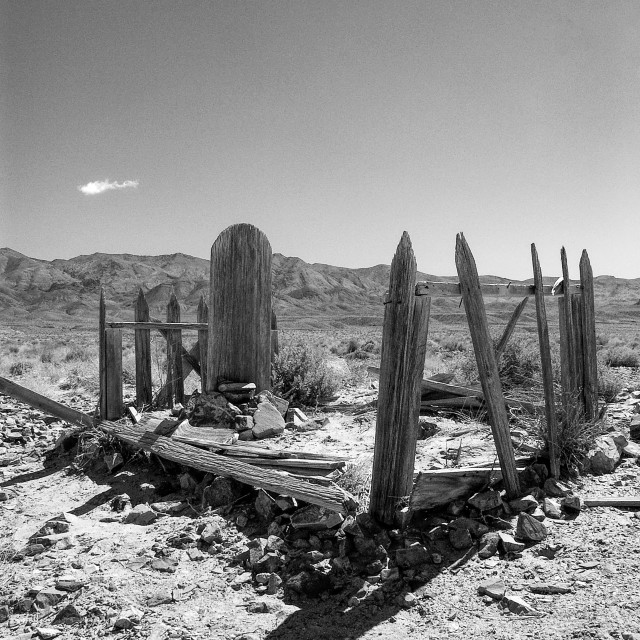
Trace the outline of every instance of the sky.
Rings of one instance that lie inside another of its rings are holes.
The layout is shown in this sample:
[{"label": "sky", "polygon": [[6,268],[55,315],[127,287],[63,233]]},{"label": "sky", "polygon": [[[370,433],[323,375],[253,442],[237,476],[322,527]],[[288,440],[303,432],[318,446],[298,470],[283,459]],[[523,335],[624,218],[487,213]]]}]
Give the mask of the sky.
[{"label": "sky", "polygon": [[207,258],[218,234],[229,225],[246,221],[265,231],[275,253],[348,268],[390,263],[403,231],[410,234],[420,271],[440,275],[455,275],[455,237],[464,231],[480,272],[518,279],[532,277],[530,244],[535,241],[545,276],[560,273],[560,246],[566,246],[571,274],[577,276],[580,252],[587,248],[595,274],[640,278],[640,4],[635,0],[366,1],[66,0],[0,0],[0,244],[32,257],[48,260],[98,252],[155,255],[179,252]]}]

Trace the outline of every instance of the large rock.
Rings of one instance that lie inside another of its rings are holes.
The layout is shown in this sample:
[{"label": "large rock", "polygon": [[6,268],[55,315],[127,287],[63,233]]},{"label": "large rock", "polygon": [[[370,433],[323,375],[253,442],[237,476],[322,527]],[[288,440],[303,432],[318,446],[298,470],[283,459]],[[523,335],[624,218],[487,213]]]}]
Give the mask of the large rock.
[{"label": "large rock", "polygon": [[610,434],[596,438],[593,448],[588,452],[587,457],[588,465],[591,472],[596,475],[608,474],[613,472],[621,457],[622,449],[628,444],[626,439],[620,434]]},{"label": "large rock", "polygon": [[126,524],[133,524],[145,526],[154,522],[158,518],[157,514],[149,505],[143,504],[138,504],[128,513],[123,522]]},{"label": "large rock", "polygon": [[538,542],[546,538],[548,533],[545,525],[534,518],[530,515],[525,513],[520,513],[518,517],[516,532],[516,536],[517,538],[526,542]]},{"label": "large rock", "polygon": [[220,426],[233,428],[238,410],[229,403],[223,394],[216,392],[201,394],[194,395],[187,405],[187,416],[190,424],[194,426]]},{"label": "large rock", "polygon": [[258,407],[253,417],[254,423],[252,430],[253,434],[256,439],[262,439],[275,436],[281,434],[285,428],[285,423],[283,417],[273,404],[267,401],[258,403]]}]

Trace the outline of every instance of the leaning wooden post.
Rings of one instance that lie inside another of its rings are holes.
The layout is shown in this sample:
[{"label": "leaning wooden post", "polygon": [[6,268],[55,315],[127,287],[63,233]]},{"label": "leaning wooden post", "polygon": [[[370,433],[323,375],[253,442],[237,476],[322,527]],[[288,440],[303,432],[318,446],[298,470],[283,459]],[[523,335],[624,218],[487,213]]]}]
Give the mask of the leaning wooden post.
[{"label": "leaning wooden post", "polygon": [[267,237],[257,228],[248,224],[235,224],[223,231],[212,245],[211,254],[210,300],[206,391],[216,391],[218,383],[223,380],[255,383],[258,390],[270,389],[271,366],[272,250]]},{"label": "leaning wooden post", "polygon": [[[171,380],[169,399],[169,403],[172,408],[174,397],[176,403],[184,404],[184,387],[182,357],[182,343],[181,330],[174,330],[172,329],[167,331],[167,378]],[[174,292],[172,292],[170,298],[167,308],[167,323],[176,323],[180,322],[180,306]],[[169,378],[169,372],[171,372],[171,377]]]},{"label": "leaning wooden post", "polygon": [[[136,404],[139,409],[151,405],[152,401],[151,354],[151,341],[150,330],[140,329],[136,329],[134,333],[135,349],[136,393]],[[134,318],[136,322],[149,322],[149,308],[142,289],[140,288],[135,307]]]},{"label": "leaning wooden post", "polygon": [[533,266],[537,323],[545,405],[545,413],[547,429],[547,438],[550,466],[550,473],[552,477],[559,478],[560,470],[558,447],[558,430],[553,383],[553,374],[549,334],[544,295],[542,273],[535,244],[532,243],[531,248]]},{"label": "leaning wooden post", "polygon": [[575,421],[574,398],[577,391],[577,387],[573,333],[570,282],[565,247],[561,247],[561,261],[563,280],[563,296],[558,300],[559,310],[559,325],[561,372],[563,396],[563,403],[565,414],[565,421],[570,425]]},{"label": "leaning wooden post", "polygon": [[420,383],[424,369],[430,305],[430,296],[415,296],[416,263],[409,236],[404,232],[391,265],[389,294],[385,304],[376,431],[370,497],[369,513],[382,523],[392,526],[400,500],[410,494],[412,488],[420,405]]},{"label": "leaning wooden post", "polygon": [[587,251],[583,250],[580,262],[580,277],[582,292],[583,364],[585,411],[585,419],[594,420],[598,414],[598,379],[595,312],[594,290],[592,269]]},{"label": "leaning wooden post", "polygon": [[[207,367],[207,356],[208,334],[208,330],[198,331],[199,358],[200,366],[201,389],[203,393],[206,389]],[[202,323],[208,323],[209,310],[205,300],[204,295],[201,295],[197,310],[197,322]]]},{"label": "leaning wooden post", "polygon": [[101,419],[107,419],[107,399],[106,376],[106,356],[105,351],[106,345],[105,341],[106,319],[106,308],[104,296],[104,289],[101,287],[99,306],[99,329],[98,333],[99,359],[99,411]]},{"label": "leaning wooden post", "polygon": [[576,388],[574,395],[578,404],[576,417],[584,417],[585,411],[584,382],[583,343],[583,324],[582,295],[571,294],[572,318],[572,333]]},{"label": "leaning wooden post", "polygon": [[276,357],[279,353],[279,339],[277,319],[276,315],[274,310],[272,308],[271,323],[271,353],[272,361],[274,361]]},{"label": "leaning wooden post", "polygon": [[123,407],[122,366],[122,330],[109,328],[105,330],[105,378],[106,398],[107,400],[105,418],[107,420],[116,420],[122,417]]},{"label": "leaning wooden post", "polygon": [[475,261],[463,234],[459,233],[456,239],[456,264],[464,306],[470,330],[482,388],[501,469],[506,492],[510,498],[519,495],[519,486],[514,453],[511,441],[507,413],[498,370],[496,356],[490,334]]},{"label": "leaning wooden post", "polygon": [[515,329],[518,320],[528,301],[528,297],[525,297],[518,305],[514,311],[507,324],[503,333],[503,334],[496,347],[496,360],[499,361],[502,354]]}]

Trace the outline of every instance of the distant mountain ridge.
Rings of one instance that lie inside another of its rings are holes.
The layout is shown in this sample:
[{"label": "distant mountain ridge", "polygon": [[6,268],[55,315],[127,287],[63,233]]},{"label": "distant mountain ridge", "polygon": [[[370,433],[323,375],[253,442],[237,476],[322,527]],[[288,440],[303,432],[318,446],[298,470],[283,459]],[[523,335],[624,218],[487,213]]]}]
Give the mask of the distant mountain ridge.
[{"label": "distant mountain ridge", "polygon": [[[95,321],[101,286],[105,290],[109,319],[132,319],[134,301],[140,287],[145,292],[152,314],[163,318],[171,290],[175,292],[183,308],[183,319],[193,319],[200,296],[208,294],[209,261],[181,253],[157,256],[99,253],[49,261],[31,258],[9,248],[0,250],[0,318],[4,322],[68,321],[81,323]],[[273,254],[274,306],[280,320],[286,324],[314,328],[345,325],[380,324],[383,313],[382,299],[388,286],[390,266],[382,264],[367,268],[352,269],[322,264],[309,264],[299,258]],[[612,276],[599,276],[594,282],[598,308],[617,308],[625,317],[640,318],[640,279],[619,279]],[[464,312],[456,298],[433,298],[433,318],[454,322],[462,320]],[[514,306],[512,299],[487,300],[488,313],[501,317]],[[455,276],[444,277],[418,273],[418,280],[457,281]],[[482,282],[508,282],[513,280],[496,276],[482,276]],[[556,277],[549,276],[545,281],[554,282]]]}]

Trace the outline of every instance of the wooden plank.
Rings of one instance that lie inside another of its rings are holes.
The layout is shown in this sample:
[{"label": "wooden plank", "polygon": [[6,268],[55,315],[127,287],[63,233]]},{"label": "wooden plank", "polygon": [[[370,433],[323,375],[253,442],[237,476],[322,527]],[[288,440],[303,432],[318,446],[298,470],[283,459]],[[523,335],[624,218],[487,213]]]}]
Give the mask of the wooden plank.
[{"label": "wooden plank", "polygon": [[572,315],[572,329],[573,345],[574,363],[577,389],[573,392],[578,404],[579,419],[584,418],[585,404],[583,385],[584,376],[582,355],[583,351],[582,324],[582,296],[571,295]]},{"label": "wooden plank", "polygon": [[428,510],[447,504],[459,498],[466,497],[477,491],[489,486],[490,482],[502,479],[502,471],[497,467],[489,467],[485,468],[475,468],[445,469],[420,472],[415,482],[410,498],[409,505],[412,510]]},{"label": "wooden plank", "polygon": [[457,409],[482,409],[485,405],[482,399],[475,397],[455,397],[449,398],[422,401],[420,404],[420,408],[425,410],[428,409],[448,408]]},{"label": "wooden plank", "polygon": [[[153,399],[151,369],[151,339],[149,331],[140,330],[136,330],[134,335],[135,351],[136,393],[136,406],[141,409],[145,406],[151,405]],[[149,321],[149,308],[142,289],[140,289],[136,302],[135,309],[135,316],[136,322],[143,323]]]},{"label": "wooden plank", "polygon": [[528,297],[525,297],[518,305],[510,318],[498,343],[496,347],[496,359],[499,361],[515,329],[518,320],[528,301]]},{"label": "wooden plank", "polygon": [[198,342],[200,367],[201,389],[203,392],[206,388],[206,373],[208,342],[208,324],[209,310],[203,295],[201,295],[197,310],[197,317],[198,323],[206,325],[207,328],[198,331]]},{"label": "wooden plank", "polygon": [[219,379],[240,382],[254,382],[259,390],[270,389],[271,364],[272,253],[268,239],[260,230],[250,224],[236,224],[226,229],[218,237],[211,248],[211,260],[209,334],[207,366],[207,391],[215,391]]},{"label": "wooden plank", "polygon": [[583,304],[582,309],[583,349],[582,353],[583,363],[583,378],[585,405],[585,419],[590,420],[595,420],[598,414],[598,378],[595,313],[593,275],[587,250],[583,250],[580,261],[580,279],[582,287]]},{"label": "wooden plank", "polygon": [[631,497],[629,496],[605,496],[601,497],[588,497],[583,499],[583,504],[588,507],[631,507],[640,508],[640,496]]},{"label": "wooden plank", "polygon": [[272,361],[274,361],[276,357],[279,353],[279,337],[277,319],[276,315],[274,310],[272,308],[271,323],[271,353]]},{"label": "wooden plank", "polygon": [[[357,506],[355,499],[347,492],[334,485],[326,486],[305,481],[281,472],[264,469],[178,442],[173,442],[171,439],[146,430],[142,424],[134,425],[124,425],[102,420],[96,426],[135,447],[140,448],[183,465],[221,476],[229,477],[248,485],[286,495],[345,514],[354,510]],[[72,409],[5,379],[0,377],[0,392],[9,395],[39,410],[81,427],[92,427],[95,423],[90,416]]]},{"label": "wooden plank", "polygon": [[[536,292],[536,286],[531,284],[521,283],[497,283],[495,284],[480,284],[481,294],[489,296],[505,297],[518,296],[533,296]],[[461,288],[459,282],[443,282],[421,281],[416,284],[416,295],[427,295],[444,297],[446,296],[461,297]],[[553,285],[546,285],[545,283],[542,287],[543,295],[548,296],[552,295],[552,291]],[[575,284],[570,286],[576,293],[580,293],[580,285]]]},{"label": "wooden plank", "polygon": [[109,420],[116,420],[121,418],[123,414],[122,359],[122,330],[109,328],[105,330],[105,347],[106,379],[105,383],[107,404],[105,417]]},{"label": "wooden plank", "polygon": [[[176,403],[184,404],[184,381],[182,363],[182,338],[180,330],[172,329],[168,331],[167,344],[167,380],[172,391],[169,395],[169,404],[172,408],[174,398]],[[167,308],[167,322],[172,323],[180,323],[180,306],[174,292],[172,292],[170,298]]]},{"label": "wooden plank", "polygon": [[561,301],[563,309],[561,323],[561,341],[564,341],[564,348],[561,348],[561,355],[566,358],[565,369],[565,379],[563,382],[563,391],[565,398],[565,406],[567,410],[567,419],[571,424],[575,419],[575,406],[574,399],[577,392],[577,383],[575,367],[575,360],[571,306],[571,296],[566,294],[566,285],[570,282],[567,257],[565,248],[561,247],[561,260],[563,281],[563,285],[565,293]]},{"label": "wooden plank", "polygon": [[[538,292],[535,297],[538,335],[541,361],[541,368],[545,405],[546,431],[550,462],[550,472],[552,477],[559,478],[560,468],[558,450],[558,429],[555,404],[553,373],[548,326],[544,297]],[[536,285],[542,282],[542,273],[535,244],[532,243],[531,248],[534,278]]]},{"label": "wooden plank", "polygon": [[105,340],[106,318],[106,307],[103,288],[101,288],[99,304],[99,323],[98,336],[99,358],[99,411],[101,418],[106,419],[107,411],[106,369]]},{"label": "wooden plank", "polygon": [[377,418],[370,497],[369,513],[380,522],[390,525],[394,522],[400,500],[410,494],[414,468],[419,410],[419,390],[424,368],[430,304],[430,297],[415,297],[416,261],[408,234],[404,232],[391,265],[390,286],[391,302],[385,305]]},{"label": "wooden plank", "polygon": [[[450,374],[437,374],[430,378],[420,380],[420,394],[423,396],[435,391],[445,393],[449,396],[465,396],[481,394],[481,388],[465,387],[450,384],[435,378],[444,376],[448,378]],[[369,374],[379,379],[380,375],[380,367],[368,366],[367,370]]]},{"label": "wooden plank", "polygon": [[161,330],[159,331],[177,330],[187,330],[208,331],[208,324],[199,322],[165,322],[148,320],[150,321],[118,322],[111,322],[107,323],[107,327],[111,328],[132,329],[142,331]]},{"label": "wooden plank", "polygon": [[49,398],[15,383],[5,378],[0,377],[0,393],[10,396],[46,414],[56,417],[69,423],[75,425],[82,427],[93,427],[94,421],[92,417],[88,415],[68,407]]},{"label": "wooden plank", "polygon": [[343,461],[315,460],[284,458],[263,458],[234,456],[233,459],[251,464],[273,468],[294,468],[308,470],[330,470],[341,469],[347,464]]},{"label": "wooden plank", "polygon": [[476,357],[477,365],[493,436],[504,480],[507,497],[516,497],[519,492],[514,453],[510,438],[509,422],[499,375],[495,351],[490,334],[475,261],[463,234],[459,233],[456,239],[456,265],[461,285],[461,291]]},{"label": "wooden plank", "polygon": [[[201,376],[200,365],[199,346],[197,343],[188,351],[182,346],[182,357],[183,375],[185,379],[193,370],[197,375]],[[158,331],[166,340],[168,333],[166,329],[158,328]],[[167,325],[167,323],[163,323],[152,317],[149,317],[151,321],[159,325]],[[194,323],[186,323],[190,325]],[[197,322],[196,325],[200,326]]]}]

